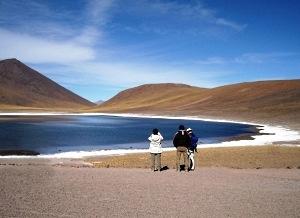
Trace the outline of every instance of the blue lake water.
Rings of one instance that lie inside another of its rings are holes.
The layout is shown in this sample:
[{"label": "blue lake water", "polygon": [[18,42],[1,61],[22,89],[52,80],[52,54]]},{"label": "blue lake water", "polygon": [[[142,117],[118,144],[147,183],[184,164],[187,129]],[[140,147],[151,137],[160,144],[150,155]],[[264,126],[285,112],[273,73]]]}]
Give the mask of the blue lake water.
[{"label": "blue lake water", "polygon": [[149,144],[147,139],[151,133],[153,128],[158,128],[165,139],[162,147],[172,147],[172,138],[177,129],[180,124],[192,128],[202,143],[215,143],[225,141],[229,138],[243,134],[256,135],[255,130],[252,126],[244,124],[202,121],[188,120],[178,120],[155,118],[131,118],[108,116],[54,116],[56,117],[42,116],[29,117],[22,116],[12,117],[4,116],[0,116],[0,150],[30,150],[38,152],[42,154],[48,154],[71,151],[85,151],[111,149],[148,148]]}]

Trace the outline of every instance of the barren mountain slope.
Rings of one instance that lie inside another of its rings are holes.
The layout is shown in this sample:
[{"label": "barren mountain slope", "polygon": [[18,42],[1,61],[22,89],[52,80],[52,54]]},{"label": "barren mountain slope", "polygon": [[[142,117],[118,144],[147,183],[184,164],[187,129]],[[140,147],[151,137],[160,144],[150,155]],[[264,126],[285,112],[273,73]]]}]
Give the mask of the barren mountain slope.
[{"label": "barren mountain slope", "polygon": [[16,59],[8,59],[6,60],[0,61],[0,102],[1,108],[8,107],[24,107],[47,108],[81,108],[95,105],[94,104],[68,90],[22,63]]},{"label": "barren mountain slope", "polygon": [[139,111],[168,110],[176,110],[178,104],[187,105],[191,98],[196,98],[201,93],[206,91],[207,89],[190,86],[181,84],[176,84],[167,83],[163,84],[151,84],[143,85],[133,88],[125,90],[121,92],[109,100],[102,104],[94,108],[95,111],[111,111],[115,112],[117,111],[121,112],[128,111]]},{"label": "barren mountain slope", "polygon": [[223,86],[210,89],[204,89],[185,85],[171,84],[155,84],[145,85],[123,91],[111,99],[93,109],[94,111],[111,112],[126,112],[180,115],[192,115],[212,117],[233,118],[244,118],[248,120],[253,118],[253,120],[261,119],[261,120],[291,119],[295,121],[300,121],[300,80],[283,80],[279,81],[264,81],[244,83]]}]

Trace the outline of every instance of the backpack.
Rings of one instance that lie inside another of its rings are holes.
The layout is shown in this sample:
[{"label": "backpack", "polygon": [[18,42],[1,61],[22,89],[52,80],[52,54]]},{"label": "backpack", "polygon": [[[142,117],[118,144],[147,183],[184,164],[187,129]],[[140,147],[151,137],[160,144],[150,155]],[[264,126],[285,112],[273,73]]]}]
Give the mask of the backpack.
[{"label": "backpack", "polygon": [[191,147],[192,149],[196,149],[197,147],[198,137],[196,135],[192,134],[191,139]]}]

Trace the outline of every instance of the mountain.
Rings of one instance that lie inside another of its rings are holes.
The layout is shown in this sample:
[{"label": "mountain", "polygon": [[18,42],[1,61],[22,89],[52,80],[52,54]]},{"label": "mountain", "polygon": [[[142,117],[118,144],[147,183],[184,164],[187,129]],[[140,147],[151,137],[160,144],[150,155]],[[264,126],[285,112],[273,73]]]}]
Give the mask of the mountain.
[{"label": "mountain", "polygon": [[99,105],[105,102],[103,100],[99,100],[93,103],[97,104],[95,105]]},{"label": "mountain", "polygon": [[27,66],[16,59],[9,59],[0,61],[0,108],[36,108],[57,109],[59,108],[64,109],[78,109],[93,106],[94,104],[83,98],[66,89],[43,75]]},{"label": "mountain", "polygon": [[[173,84],[170,83],[166,84],[148,84],[125,90],[121,92],[109,100],[105,102],[96,108],[107,110],[105,109],[111,110],[115,112],[144,111],[163,108],[165,109],[172,108],[173,105],[176,106],[182,101],[186,100],[184,96],[188,94],[197,94],[203,90],[207,90],[205,89],[199,88],[182,84]],[[188,101],[184,102],[188,104]]]},{"label": "mountain", "polygon": [[194,116],[198,116],[210,118],[221,118],[260,122],[276,123],[278,121],[284,121],[297,124],[300,130],[300,80],[290,80],[262,81],[242,83],[222,86],[214,88],[202,88],[181,84],[163,83],[165,84],[147,84],[125,90],[121,92],[109,100],[97,105],[75,94],[22,63],[15,59],[0,60],[0,110],[23,109],[52,110],[68,111],[73,110],[79,110],[87,112],[116,112],[167,115]]},{"label": "mountain", "polygon": [[207,89],[180,84],[150,84],[140,86],[123,91],[104,103],[94,108],[93,111],[108,112],[122,112],[156,114],[183,115],[208,117],[213,118],[221,118],[257,121],[276,120],[288,119],[296,122],[300,121],[300,80],[280,80],[276,81],[261,81],[236,84]]}]

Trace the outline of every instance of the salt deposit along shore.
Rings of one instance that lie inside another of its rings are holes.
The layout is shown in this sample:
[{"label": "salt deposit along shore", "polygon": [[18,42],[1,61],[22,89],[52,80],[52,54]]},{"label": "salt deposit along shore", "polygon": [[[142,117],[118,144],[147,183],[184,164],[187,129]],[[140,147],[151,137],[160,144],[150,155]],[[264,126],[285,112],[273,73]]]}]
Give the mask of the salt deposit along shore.
[{"label": "salt deposit along shore", "polygon": [[[208,119],[199,117],[179,116],[163,116],[151,115],[129,114],[122,113],[118,114],[112,113],[67,113],[59,112],[45,113],[47,112],[39,113],[27,113],[23,112],[21,113],[0,113],[0,116],[110,116],[125,117],[148,118],[174,119],[191,120],[197,120],[218,122],[237,123],[252,125],[256,126],[259,130],[260,135],[253,136],[254,140],[246,140],[228,141],[220,143],[210,144],[201,144],[200,148],[208,148],[229,147],[252,146],[270,145],[271,144],[278,141],[285,142],[280,145],[295,146],[300,146],[300,143],[288,144],[292,141],[300,140],[300,135],[298,131],[293,130],[279,126],[274,126],[256,123],[229,120],[217,119]],[[68,158],[85,158],[91,156],[123,155],[127,154],[142,153],[148,152],[148,149],[118,149],[114,150],[104,150],[84,151],[80,151],[62,152],[53,154],[32,156],[21,156],[17,155],[7,156],[0,156],[0,158]],[[172,147],[163,148],[164,151],[172,151],[175,149]]]}]

